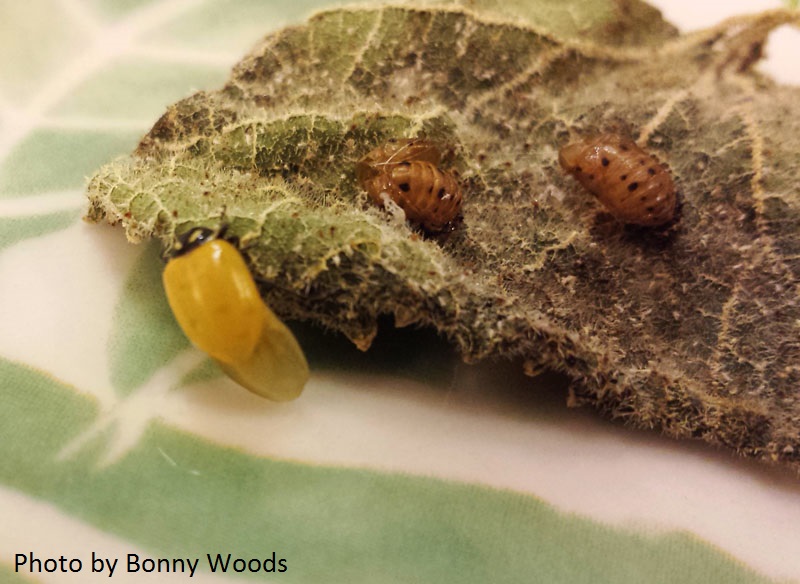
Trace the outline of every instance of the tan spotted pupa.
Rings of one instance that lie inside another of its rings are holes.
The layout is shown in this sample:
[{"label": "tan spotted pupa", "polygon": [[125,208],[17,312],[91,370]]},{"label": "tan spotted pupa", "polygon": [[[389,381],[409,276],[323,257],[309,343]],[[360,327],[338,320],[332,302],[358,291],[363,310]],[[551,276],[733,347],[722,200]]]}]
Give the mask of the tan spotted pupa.
[{"label": "tan spotted pupa", "polygon": [[420,226],[428,233],[438,233],[449,229],[459,214],[463,198],[459,183],[453,174],[440,168],[441,153],[437,147],[429,141],[420,139],[391,140],[367,154],[356,166],[356,174],[360,184],[375,204],[383,208],[386,195],[402,209],[410,222]]},{"label": "tan spotted pupa", "polygon": [[575,177],[584,188],[596,196],[614,217],[622,223],[646,226],[660,226],[670,222],[675,218],[677,203],[676,188],[671,174],[657,158],[640,147],[630,139],[617,134],[609,133],[581,140],[565,145],[559,152],[559,163],[564,170]]}]

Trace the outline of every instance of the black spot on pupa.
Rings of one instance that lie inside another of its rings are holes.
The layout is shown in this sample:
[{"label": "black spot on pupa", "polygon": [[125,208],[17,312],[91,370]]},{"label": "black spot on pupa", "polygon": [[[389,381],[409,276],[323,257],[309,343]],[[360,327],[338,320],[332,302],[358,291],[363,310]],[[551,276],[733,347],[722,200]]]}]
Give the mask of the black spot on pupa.
[{"label": "black spot on pupa", "polygon": [[627,180],[627,176],[629,175],[625,174],[620,176],[620,180],[623,181]]},{"label": "black spot on pupa", "polygon": [[410,184],[408,183],[401,183],[397,186],[404,192],[408,192],[410,189]]},{"label": "black spot on pupa", "polygon": [[650,176],[654,176],[656,173],[655,169],[651,167],[652,168],[648,168],[648,173]]},{"label": "black spot on pupa", "polygon": [[608,166],[610,162],[608,158],[604,157],[601,160],[602,165],[604,166]]},{"label": "black spot on pupa", "polygon": [[636,190],[639,187],[638,182],[633,182],[627,186],[628,190],[628,191],[632,192]]},{"label": "black spot on pupa", "polygon": [[439,199],[443,199],[446,193],[444,188],[440,188],[440,189],[437,194],[437,195]]}]

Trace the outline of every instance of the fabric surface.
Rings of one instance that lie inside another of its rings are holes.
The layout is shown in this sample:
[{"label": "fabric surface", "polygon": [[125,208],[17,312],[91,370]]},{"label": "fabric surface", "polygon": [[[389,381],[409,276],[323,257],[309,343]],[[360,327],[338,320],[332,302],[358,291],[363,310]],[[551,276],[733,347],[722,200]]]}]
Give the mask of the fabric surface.
[{"label": "fabric surface", "polygon": [[0,6],[0,515],[0,582],[93,582],[106,578],[126,582],[189,578],[202,581],[381,582],[743,582],[800,581],[800,485],[797,478],[693,444],[678,444],[601,421],[591,412],[566,410],[564,388],[558,378],[527,379],[510,363],[461,364],[445,344],[427,332],[382,328],[370,353],[360,353],[344,339],[302,324],[293,325],[309,357],[313,376],[302,398],[286,405],[267,402],[236,386],[186,340],[172,318],[161,285],[161,251],[153,245],[130,246],[119,229],[82,223],[85,178],[102,164],[130,151],[170,103],[199,89],[219,87],[241,55],[267,31],[300,20],[327,1],[193,0],[32,0]]}]

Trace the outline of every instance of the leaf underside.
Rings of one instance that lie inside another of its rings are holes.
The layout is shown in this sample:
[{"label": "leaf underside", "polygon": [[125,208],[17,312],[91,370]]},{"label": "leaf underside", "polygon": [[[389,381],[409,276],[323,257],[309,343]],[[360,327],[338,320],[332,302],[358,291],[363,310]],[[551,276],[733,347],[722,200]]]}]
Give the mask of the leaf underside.
[{"label": "leaf underside", "polygon": [[[796,11],[775,11],[731,21],[683,38],[650,7],[632,0],[575,4],[548,2],[477,6],[467,0],[461,5],[408,5],[330,10],[266,38],[234,68],[229,82],[217,92],[200,92],[170,107],[130,157],[102,168],[89,184],[89,219],[123,223],[132,242],[157,236],[167,249],[190,227],[228,222],[268,301],[282,316],[312,320],[342,332],[363,348],[369,347],[380,314],[393,314],[399,327],[413,323],[436,327],[471,360],[493,356],[522,357],[530,371],[549,366],[572,377],[570,404],[591,403],[610,417],[679,437],[697,437],[760,459],[784,462],[800,471],[800,166],[800,90],[776,85],[753,70],[770,30],[798,20]],[[610,131],[627,134],[670,166],[681,196],[680,220],[669,230],[622,227],[557,166],[557,150],[572,139]],[[388,139],[423,136],[443,146],[445,166],[458,171],[464,192],[463,223],[449,236],[430,239],[370,204],[355,180],[355,161]]]}]

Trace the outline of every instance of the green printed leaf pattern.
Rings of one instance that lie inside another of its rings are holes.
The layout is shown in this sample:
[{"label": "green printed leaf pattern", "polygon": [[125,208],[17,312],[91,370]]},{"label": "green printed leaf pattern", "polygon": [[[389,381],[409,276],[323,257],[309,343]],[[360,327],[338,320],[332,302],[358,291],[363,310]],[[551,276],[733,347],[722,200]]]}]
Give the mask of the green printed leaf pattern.
[{"label": "green printed leaf pattern", "polygon": [[4,564],[0,564],[0,579],[7,584],[29,584],[35,580],[26,578],[15,572],[13,566],[8,566]]},{"label": "green printed leaf pattern", "polygon": [[[739,559],[678,523],[628,521],[627,506],[612,525],[538,496],[536,477],[564,466],[538,467],[518,451],[545,453],[554,446],[546,440],[518,445],[520,428],[557,426],[543,410],[530,417],[494,411],[459,394],[464,365],[436,331],[393,330],[393,326],[433,322],[424,311],[440,314],[464,283],[452,277],[453,251],[466,243],[458,234],[442,244],[417,238],[364,203],[353,181],[352,162],[371,145],[391,136],[423,133],[455,147],[446,157],[469,180],[472,193],[502,174],[494,165],[511,151],[501,143],[485,170],[478,168],[454,110],[491,102],[491,87],[515,88],[514,75],[465,70],[418,101],[386,111],[374,99],[388,88],[406,92],[380,51],[400,59],[422,29],[481,61],[485,41],[495,48],[491,60],[534,50],[587,68],[604,61],[623,68],[629,47],[668,42],[678,34],[654,9],[638,1],[486,0],[480,16],[474,3],[429,2],[422,10],[368,8],[324,14],[303,25],[312,10],[330,5],[330,0],[31,0],[0,3],[0,310],[0,582],[61,582],[61,578],[14,571],[15,552],[59,557],[67,542],[81,550],[85,573],[92,548],[58,523],[78,523],[96,535],[91,545],[126,545],[155,557],[200,557],[203,581],[262,580],[253,574],[209,574],[204,554],[288,558],[289,572],[269,577],[290,582],[566,582],[770,582]],[[314,370],[307,397],[281,406],[259,400],[233,384],[183,336],[168,309],[161,284],[162,244],[183,228],[216,222],[223,207],[272,305],[285,316],[330,315],[316,320],[366,346],[380,327],[372,351],[361,354],[340,335],[310,323],[293,323]],[[306,87],[280,87],[261,97],[275,115],[263,117],[247,101],[255,86],[214,93],[229,77],[231,68],[252,46],[271,47],[259,65],[268,70],[288,57],[313,60]],[[438,423],[461,440],[454,464],[420,448],[410,456],[379,431],[388,418],[409,419],[398,438],[413,444],[414,435]],[[138,247],[123,241],[123,229],[81,223],[88,177],[107,164],[90,189],[128,230],[136,238],[162,237]],[[336,314],[388,278],[403,294],[380,299],[393,309]],[[537,233],[531,263],[537,269],[561,252],[558,212],[552,211],[553,232]],[[501,328],[493,340],[475,334],[457,338],[461,350],[481,357],[507,349]],[[319,103],[347,79],[357,88],[350,106]],[[504,489],[486,487],[506,464],[526,480]],[[537,154],[531,185],[551,176],[553,151]],[[533,142],[553,133],[552,110],[542,106],[542,124],[530,127]],[[205,177],[202,157],[212,152],[230,173]],[[593,485],[575,485],[568,469],[563,483],[581,500],[594,500]],[[139,155],[179,163],[171,171],[126,157],[139,144]],[[344,272],[369,268],[349,289],[332,293]],[[420,51],[432,73],[447,66],[446,56]],[[346,453],[325,443],[364,430]],[[794,183],[785,173],[765,175],[774,191]],[[476,304],[458,317],[485,319],[485,305]],[[495,277],[477,283],[481,294],[491,296],[498,285]],[[475,436],[493,445],[493,456],[474,451]],[[187,117],[199,122],[204,137],[184,132]],[[792,205],[772,198],[776,213],[790,215]],[[337,382],[346,374],[363,381],[353,389]],[[483,262],[492,252],[481,244],[470,250]],[[445,412],[444,422],[425,416],[435,405]],[[253,173],[249,157],[256,139],[255,164],[269,172]],[[472,43],[458,44],[463,27],[471,27]],[[774,237],[788,248],[794,241],[778,228]],[[295,26],[265,42],[259,39],[285,25]],[[473,420],[466,433],[456,423],[459,414]],[[465,391],[498,392],[506,378],[489,387]],[[44,520],[26,516],[28,506],[42,511]],[[194,147],[187,156],[167,139]],[[571,80],[556,75],[550,82],[567,88]],[[579,115],[579,97],[564,118]],[[638,121],[653,113],[643,102]],[[108,578],[84,573],[80,582]],[[488,217],[504,205],[494,199]],[[178,220],[160,214],[178,208]],[[531,29],[506,24],[525,20]]]},{"label": "green printed leaf pattern", "polygon": [[7,157],[0,168],[0,192],[9,193],[4,196],[16,196],[20,194],[31,194],[81,188],[85,182],[85,177],[89,175],[96,166],[109,159],[109,152],[123,151],[136,143],[138,132],[121,131],[62,130],[41,130],[34,132]]},{"label": "green printed leaf pattern", "polygon": [[[137,59],[117,62],[84,83],[56,106],[54,114],[58,116],[92,116],[94,112],[101,111],[113,119],[141,121],[148,119],[153,110],[158,110],[163,103],[172,101],[184,95],[187,87],[198,88],[218,85],[225,80],[225,70],[218,66],[196,65],[181,63],[161,63],[156,60]],[[134,95],[138,97],[134,102],[129,97]]]},{"label": "green printed leaf pattern", "polygon": [[28,238],[44,235],[64,228],[77,220],[80,215],[78,211],[61,211],[50,214],[39,216],[8,218],[0,218],[0,250]]},{"label": "green printed leaf pattern", "polygon": [[144,384],[158,369],[189,346],[189,342],[177,327],[161,287],[162,264],[157,246],[149,244],[130,272],[115,312],[112,336],[109,340],[111,368],[111,382],[116,391],[127,394]]},{"label": "green printed leaf pattern", "polygon": [[[240,557],[267,557],[273,552],[290,560],[282,579],[291,582],[524,582],[532,574],[546,574],[551,582],[636,582],[643,573],[653,582],[767,582],[686,534],[652,535],[619,531],[573,516],[561,514],[535,498],[472,486],[371,471],[310,466],[254,457],[154,424],[124,460],[99,472],[93,466],[99,443],[72,460],[55,462],[63,440],[90,421],[94,407],[68,389],[11,363],[3,362],[0,371],[15,389],[0,389],[3,406],[0,436],[4,458],[17,464],[2,466],[2,482],[51,502],[115,534],[147,547],[156,537],[159,557],[200,557],[202,565],[209,550],[230,550]],[[676,565],[673,553],[682,559]]]}]

